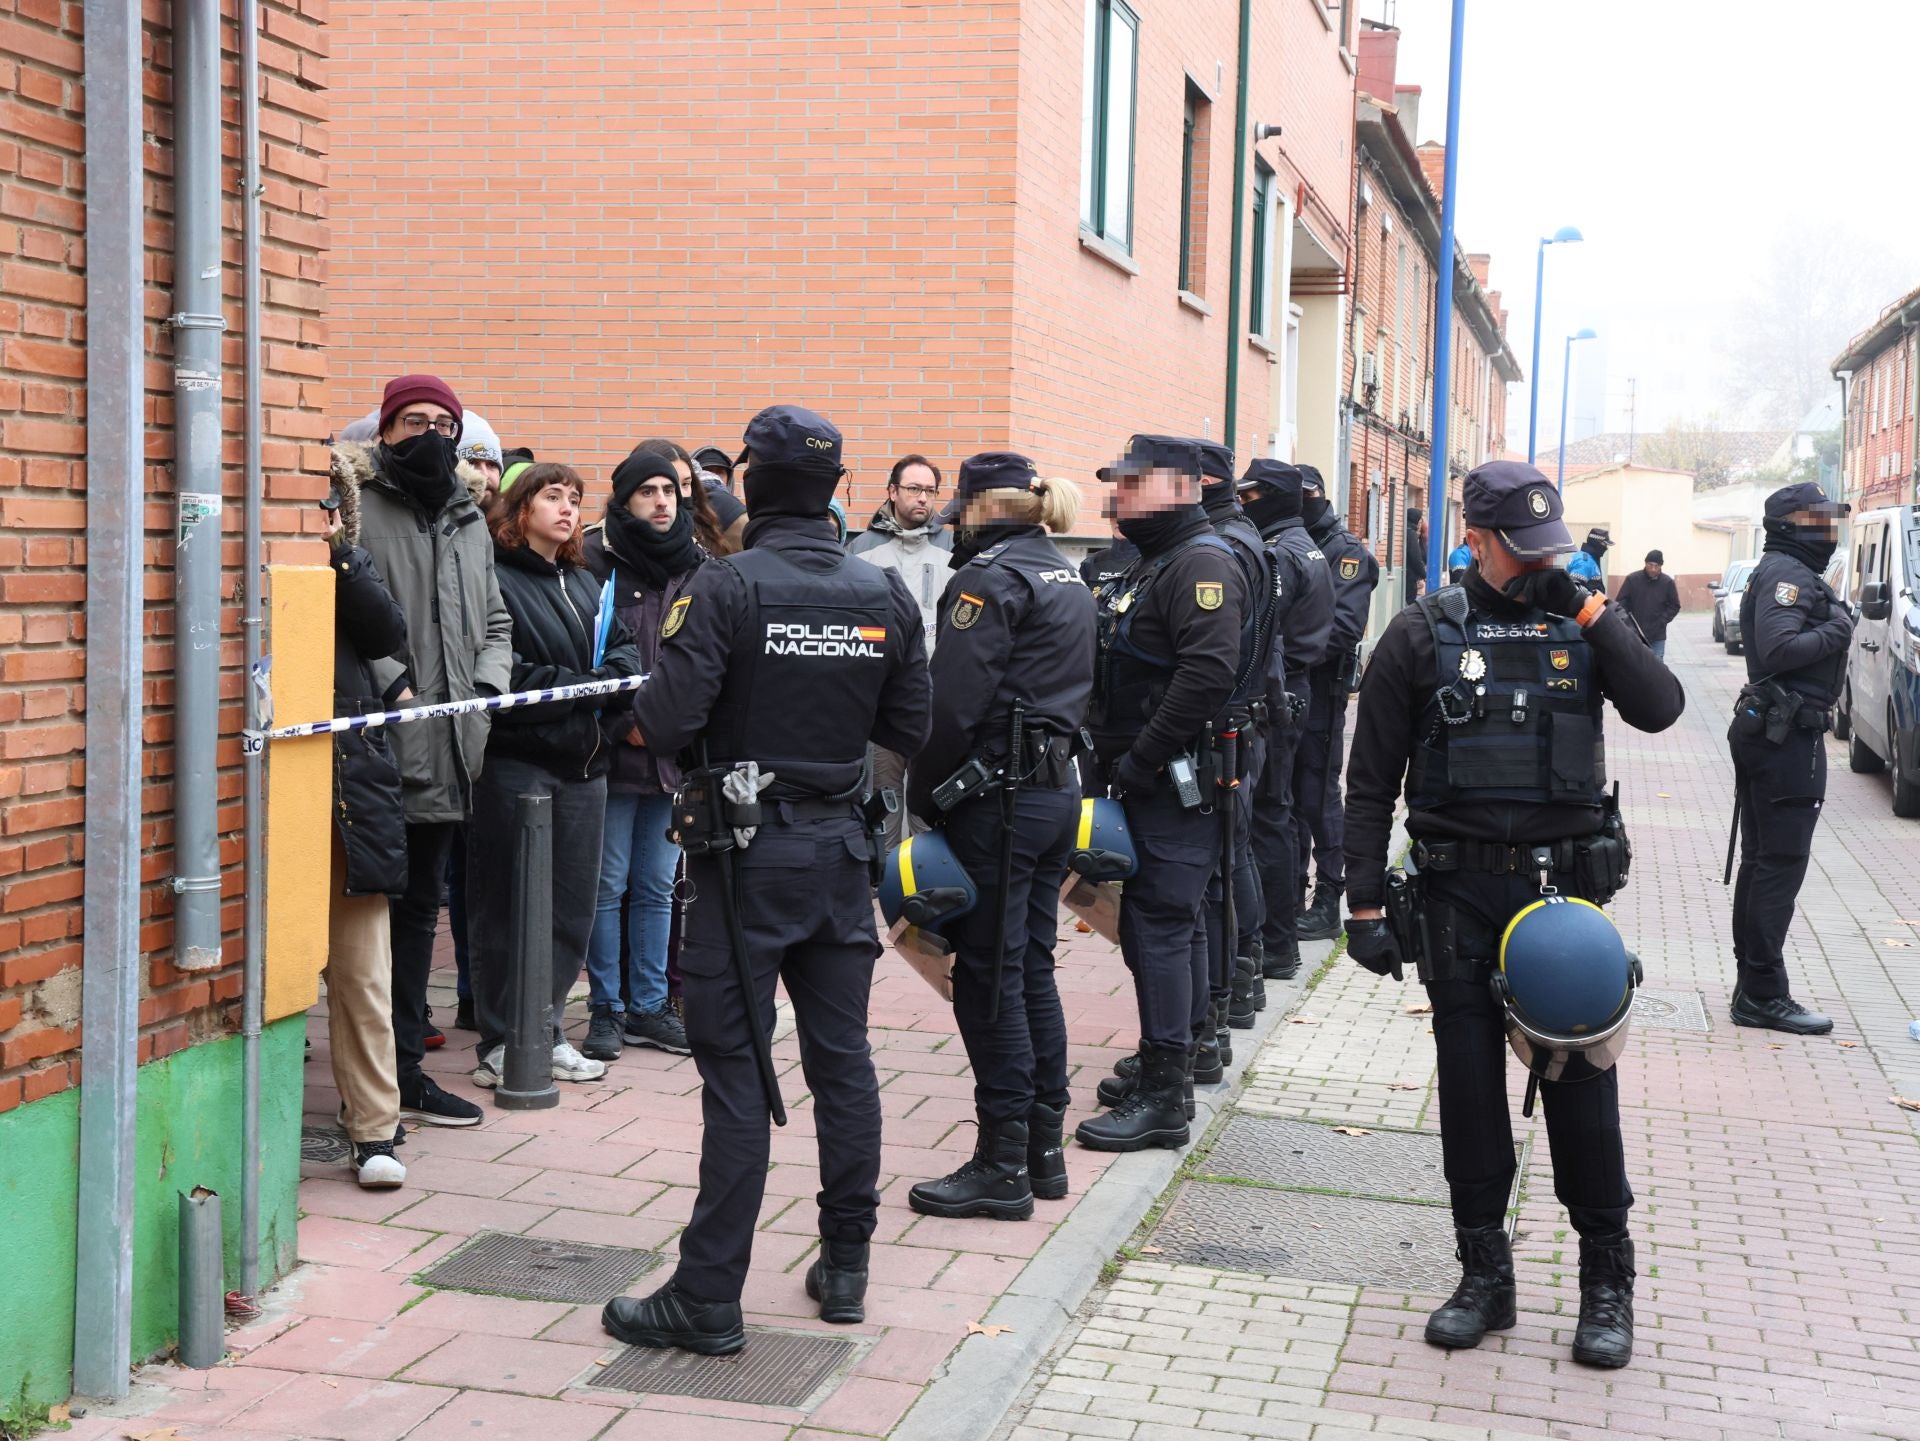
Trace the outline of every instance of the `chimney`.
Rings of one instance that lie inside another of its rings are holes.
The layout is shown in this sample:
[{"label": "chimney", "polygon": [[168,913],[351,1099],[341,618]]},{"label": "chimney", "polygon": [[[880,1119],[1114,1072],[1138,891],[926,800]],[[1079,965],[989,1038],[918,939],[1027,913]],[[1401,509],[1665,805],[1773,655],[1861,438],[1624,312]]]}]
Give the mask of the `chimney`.
[{"label": "chimney", "polygon": [[1418,139],[1418,123],[1422,88],[1416,85],[1396,85],[1393,94],[1393,103],[1398,113],[1399,124],[1409,144],[1415,144]]},{"label": "chimney", "polygon": [[1436,199],[1443,196],[1445,163],[1445,146],[1436,142],[1430,142],[1417,148],[1417,154],[1427,186]]},{"label": "chimney", "polygon": [[1490,253],[1468,253],[1467,258],[1469,267],[1477,283],[1485,290],[1488,284],[1490,261]]},{"label": "chimney", "polygon": [[1395,28],[1367,25],[1361,29],[1358,37],[1359,89],[1384,104],[1393,104],[1398,44],[1401,33]]}]

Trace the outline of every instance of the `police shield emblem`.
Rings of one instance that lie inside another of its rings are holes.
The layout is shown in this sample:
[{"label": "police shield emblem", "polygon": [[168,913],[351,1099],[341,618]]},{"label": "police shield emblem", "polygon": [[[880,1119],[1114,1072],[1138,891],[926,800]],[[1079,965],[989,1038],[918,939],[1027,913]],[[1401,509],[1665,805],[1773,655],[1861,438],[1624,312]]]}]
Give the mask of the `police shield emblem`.
[{"label": "police shield emblem", "polygon": [[684,596],[673,602],[663,620],[661,632],[663,639],[673,637],[682,626],[691,602],[691,596]]},{"label": "police shield emblem", "polygon": [[984,599],[962,591],[950,616],[951,623],[955,629],[963,630],[971,627],[979,617],[985,605]]},{"label": "police shield emblem", "polygon": [[1360,562],[1358,558],[1348,557],[1341,560],[1339,566],[1339,573],[1342,579],[1350,581],[1357,578],[1360,572]]},{"label": "police shield emblem", "polygon": [[1543,519],[1548,516],[1550,509],[1550,503],[1544,491],[1536,488],[1528,491],[1527,502],[1530,512],[1534,517]]},{"label": "police shield emblem", "polygon": [[1203,610],[1210,611],[1218,609],[1224,602],[1224,588],[1221,582],[1195,582],[1195,603]]},{"label": "police shield emblem", "polygon": [[1799,595],[1799,588],[1796,584],[1788,583],[1780,583],[1775,587],[1774,597],[1777,603],[1782,606],[1791,606],[1796,603]]},{"label": "police shield emblem", "polygon": [[1565,649],[1552,649],[1549,656],[1550,663],[1554,669],[1563,671],[1569,668],[1570,662],[1570,652]]}]

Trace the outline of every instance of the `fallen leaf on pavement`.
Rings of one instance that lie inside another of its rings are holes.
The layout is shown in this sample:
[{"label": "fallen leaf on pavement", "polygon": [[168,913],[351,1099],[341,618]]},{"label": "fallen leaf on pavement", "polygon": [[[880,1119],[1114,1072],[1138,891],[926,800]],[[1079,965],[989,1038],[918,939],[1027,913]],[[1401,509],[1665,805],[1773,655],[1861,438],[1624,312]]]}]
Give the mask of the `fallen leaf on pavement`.
[{"label": "fallen leaf on pavement", "polygon": [[1769,1050],[1780,1051],[1784,1049],[1783,1044],[1774,1043],[1769,1046]]},{"label": "fallen leaf on pavement", "polygon": [[996,1338],[1004,1332],[1009,1332],[1013,1330],[1012,1326],[999,1324],[983,1325],[978,1322],[968,1322],[966,1334],[971,1335],[977,1334],[984,1335],[990,1338]]},{"label": "fallen leaf on pavement", "polygon": [[607,1367],[612,1363],[607,1359],[601,1358],[595,1360],[594,1365],[601,1367]]},{"label": "fallen leaf on pavement", "polygon": [[1162,1254],[1162,1248],[1155,1246],[1143,1246],[1139,1249],[1141,1254]]},{"label": "fallen leaf on pavement", "polygon": [[1332,1128],[1334,1133],[1349,1136],[1366,1136],[1372,1133],[1368,1130],[1363,1128],[1348,1126],[1340,1126]]},{"label": "fallen leaf on pavement", "polygon": [[1395,1091],[1416,1091],[1424,1088],[1417,1083],[1405,1081],[1395,1081],[1388,1084],[1388,1089]]},{"label": "fallen leaf on pavement", "polygon": [[1911,948],[1914,943],[1905,939],[1883,938],[1882,944],[1887,947],[1902,948]]},{"label": "fallen leaf on pavement", "polygon": [[1850,1041],[1840,1041],[1836,1043],[1840,1048],[1850,1049],[1857,1048],[1858,1043]]},{"label": "fallen leaf on pavement", "polygon": [[144,1432],[135,1432],[131,1431],[123,1433],[128,1441],[185,1441],[177,1427],[170,1427]]},{"label": "fallen leaf on pavement", "polygon": [[338,1389],[339,1384],[338,1381],[327,1377],[319,1377],[320,1382],[332,1389]]},{"label": "fallen leaf on pavement", "polygon": [[1085,934],[1092,934],[1093,928],[1090,924],[1083,920],[1076,920],[1075,924],[1075,928],[1078,933]]},{"label": "fallen leaf on pavement", "polygon": [[48,1417],[49,1424],[62,1424],[71,1421],[71,1407],[66,1403],[50,1406]]},{"label": "fallen leaf on pavement", "polygon": [[1897,1106],[1906,1110],[1920,1112],[1920,1100],[1898,1096],[1894,1096],[1889,1099]]},{"label": "fallen leaf on pavement", "polygon": [[1428,1014],[1432,1013],[1432,1006],[1430,1002],[1417,1002],[1403,1008],[1403,1013],[1410,1016]]},{"label": "fallen leaf on pavement", "polygon": [[1656,798],[1670,798],[1669,793],[1663,792],[1656,792]]},{"label": "fallen leaf on pavement", "polygon": [[1305,1015],[1295,1015],[1289,1018],[1290,1024],[1299,1025],[1316,1025],[1320,1022],[1315,1018]]}]

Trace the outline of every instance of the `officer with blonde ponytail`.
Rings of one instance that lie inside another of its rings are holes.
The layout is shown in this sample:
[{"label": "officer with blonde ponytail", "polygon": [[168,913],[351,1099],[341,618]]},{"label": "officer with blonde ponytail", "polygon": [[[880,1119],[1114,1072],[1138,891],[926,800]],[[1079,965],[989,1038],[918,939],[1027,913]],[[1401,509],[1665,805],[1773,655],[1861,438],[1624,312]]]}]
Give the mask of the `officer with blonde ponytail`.
[{"label": "officer with blonde ponytail", "polygon": [[1091,695],[1095,649],[1094,602],[1076,570],[1048,536],[1071,528],[1079,499],[1071,481],[1040,478],[1029,458],[1012,453],[985,453],[966,459],[959,472],[960,513],[953,549],[954,574],[942,595],[932,659],[933,715],[930,737],[909,771],[909,810],[944,829],[950,848],[980,891],[977,905],[946,932],[956,949],[953,977],[955,1017],[974,1072],[979,1134],[974,1158],[945,1178],[919,1183],[908,1194],[912,1210],[934,1216],[1024,1219],[1033,1214],[1035,1196],[1058,1199],[1068,1192],[1061,1131],[1067,1102],[1067,1034],[1054,974],[1057,906],[1081,805],[1072,755]]}]

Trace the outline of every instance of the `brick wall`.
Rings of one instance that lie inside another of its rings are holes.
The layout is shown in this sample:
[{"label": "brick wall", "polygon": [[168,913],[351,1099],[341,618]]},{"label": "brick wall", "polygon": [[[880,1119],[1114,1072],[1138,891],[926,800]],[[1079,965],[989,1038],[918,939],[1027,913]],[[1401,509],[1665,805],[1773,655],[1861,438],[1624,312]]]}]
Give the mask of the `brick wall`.
[{"label": "brick wall", "polygon": [[[84,718],[85,310],[81,3],[76,0],[0,0],[0,1062],[0,1111],[77,1084],[80,1000]],[[172,471],[169,260],[172,163],[167,5],[146,0],[147,268],[147,543],[141,947],[148,966],[142,987],[140,1060],[152,1059],[234,1026],[241,900],[239,575],[241,471],[238,108],[229,89],[226,142],[226,498],[220,810],[228,940],[225,969],[187,976],[170,966]],[[308,511],[325,490],[323,325],[325,96],[321,93],[327,0],[266,0],[260,50],[265,92],[265,468],[269,478],[267,559],[325,561]],[[224,83],[234,84],[234,34],[228,18]]]},{"label": "brick wall", "polygon": [[1916,455],[1915,403],[1916,399],[1915,342],[1909,337],[1897,337],[1853,374],[1849,387],[1843,458],[1846,494],[1858,510],[1903,503],[1916,498],[1914,477],[1920,474],[1920,456]]}]

